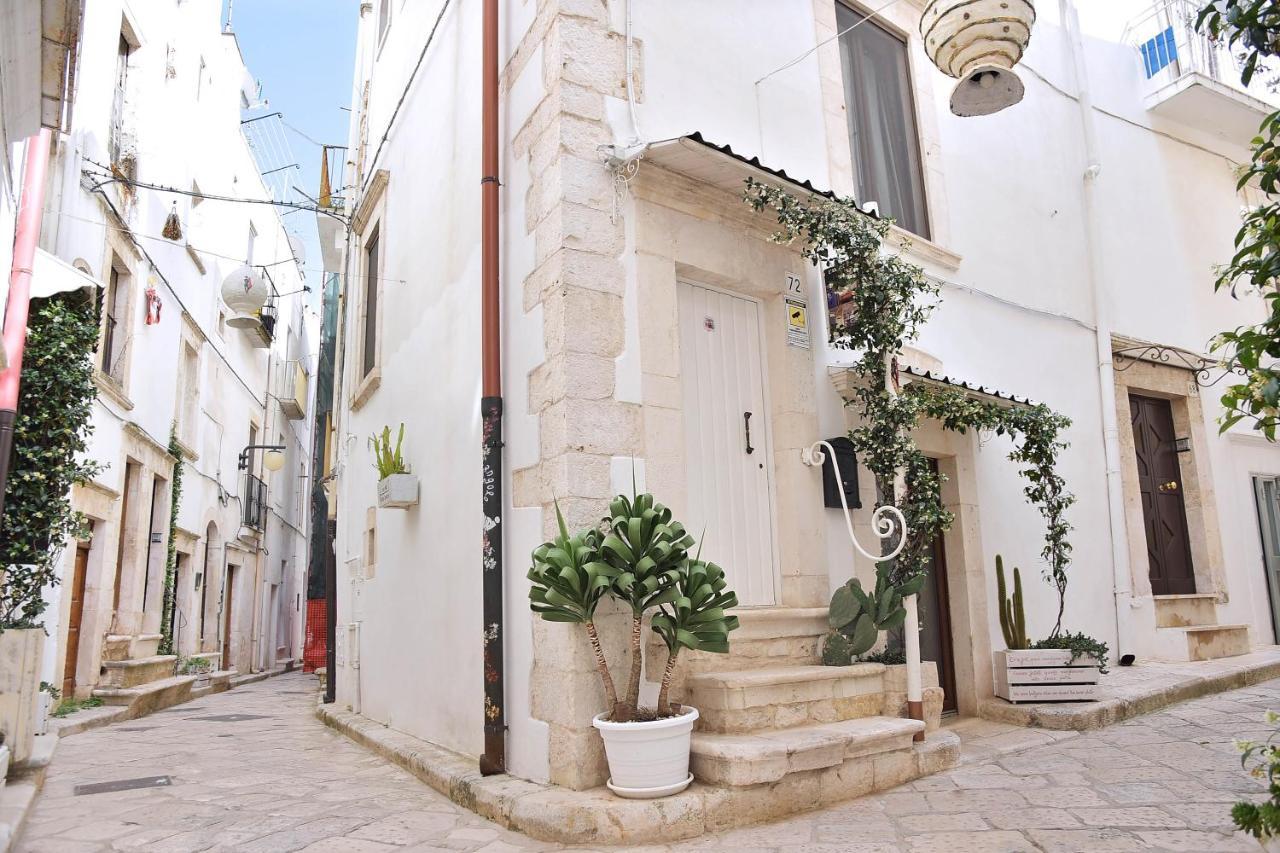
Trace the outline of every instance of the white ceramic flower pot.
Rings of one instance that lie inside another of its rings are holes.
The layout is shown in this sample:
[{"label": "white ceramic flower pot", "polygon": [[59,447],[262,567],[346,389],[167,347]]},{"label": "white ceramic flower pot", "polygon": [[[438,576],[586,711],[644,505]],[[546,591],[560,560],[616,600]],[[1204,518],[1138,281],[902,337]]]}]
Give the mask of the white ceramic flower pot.
[{"label": "white ceramic flower pot", "polygon": [[418,503],[419,487],[418,476],[407,473],[399,473],[388,476],[378,482],[378,506],[384,508],[406,508]]},{"label": "white ceramic flower pot", "polygon": [[608,787],[620,797],[643,799],[670,796],[684,790],[693,781],[689,769],[691,737],[694,724],[699,715],[696,708],[686,706],[680,716],[655,721],[637,722],[613,722],[605,720],[606,714],[596,715],[592,724],[599,730],[604,743],[610,771]]}]

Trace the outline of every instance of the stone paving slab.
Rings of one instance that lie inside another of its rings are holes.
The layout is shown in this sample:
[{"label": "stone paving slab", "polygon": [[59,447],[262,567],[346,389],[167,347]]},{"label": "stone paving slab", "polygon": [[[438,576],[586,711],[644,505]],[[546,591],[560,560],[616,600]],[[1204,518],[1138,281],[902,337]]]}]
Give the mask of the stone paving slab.
[{"label": "stone paving slab", "polygon": [[[531,839],[484,819],[425,786],[414,776],[329,729],[314,718],[313,678],[293,674],[201,700],[198,708],[176,708],[148,719],[145,732],[125,724],[82,734],[61,743],[17,850],[27,853],[103,853],[107,851],[233,851],[532,853],[618,849],[604,846],[572,848]],[[1229,806],[1240,797],[1262,798],[1262,784],[1242,772],[1231,739],[1242,733],[1263,733],[1265,709],[1280,708],[1279,680],[1169,707],[1104,730],[1075,734],[1010,752],[997,749],[1000,736],[1026,730],[971,723],[966,741],[987,746],[986,757],[876,795],[776,822],[707,835],[691,841],[624,848],[635,853],[847,853],[1036,851],[1063,853],[1122,851],[1257,851],[1256,841],[1231,832]],[[75,797],[74,785],[164,774],[173,776],[172,786]],[[230,714],[260,717],[215,725],[194,718]]]},{"label": "stone paving slab", "polygon": [[994,697],[980,703],[979,715],[984,719],[1040,729],[1085,731],[1094,730],[1181,702],[1280,678],[1280,646],[1265,646],[1243,655],[1198,662],[1143,662],[1127,667],[1113,667],[1098,683],[1098,700],[1093,702],[1013,703]]}]

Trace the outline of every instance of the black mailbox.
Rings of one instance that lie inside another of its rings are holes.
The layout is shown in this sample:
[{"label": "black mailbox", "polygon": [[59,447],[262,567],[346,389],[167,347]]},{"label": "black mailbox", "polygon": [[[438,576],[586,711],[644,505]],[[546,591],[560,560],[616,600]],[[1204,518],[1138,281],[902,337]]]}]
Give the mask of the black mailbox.
[{"label": "black mailbox", "polygon": [[823,479],[824,505],[828,508],[842,508],[840,493],[842,489],[849,509],[862,508],[859,494],[857,460],[854,446],[851,440],[846,437],[836,437],[827,441],[833,447],[841,476],[837,478],[830,452],[822,448],[826,457],[823,464]]}]

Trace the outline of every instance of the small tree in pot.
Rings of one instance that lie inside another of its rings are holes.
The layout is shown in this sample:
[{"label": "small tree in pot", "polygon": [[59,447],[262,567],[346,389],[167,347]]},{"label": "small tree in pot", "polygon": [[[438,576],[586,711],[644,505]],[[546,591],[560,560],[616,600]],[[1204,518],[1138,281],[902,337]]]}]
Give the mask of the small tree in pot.
[{"label": "small tree in pot", "polygon": [[[615,497],[600,529],[587,529],[571,536],[557,505],[558,536],[534,550],[529,574],[531,608],[546,620],[585,625],[610,710],[592,720],[604,739],[611,772],[609,787],[620,796],[648,798],[678,793],[692,780],[688,770],[691,731],[699,713],[692,707],[673,707],[669,700],[670,685],[680,648],[726,654],[729,632],[739,627],[737,618],[725,612],[738,604],[720,566],[688,556],[693,540],[667,508],[647,494]],[[626,604],[632,612],[631,667],[625,692],[620,697],[609,670],[594,620],[597,607],[606,594]],[[669,649],[656,709],[640,709],[639,699],[643,661],[642,624],[645,613],[657,609],[651,624]]]}]

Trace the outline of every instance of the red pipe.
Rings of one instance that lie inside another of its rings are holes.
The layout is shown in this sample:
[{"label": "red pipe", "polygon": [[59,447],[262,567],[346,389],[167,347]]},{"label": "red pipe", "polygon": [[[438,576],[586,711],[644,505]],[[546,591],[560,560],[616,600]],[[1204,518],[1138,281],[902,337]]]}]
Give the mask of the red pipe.
[{"label": "red pipe", "polygon": [[0,513],[2,513],[5,487],[9,470],[20,385],[20,378],[29,310],[31,278],[42,219],[46,179],[52,133],[46,128],[28,139],[23,181],[19,203],[10,279],[3,329],[3,345],[8,365],[0,374]]}]

